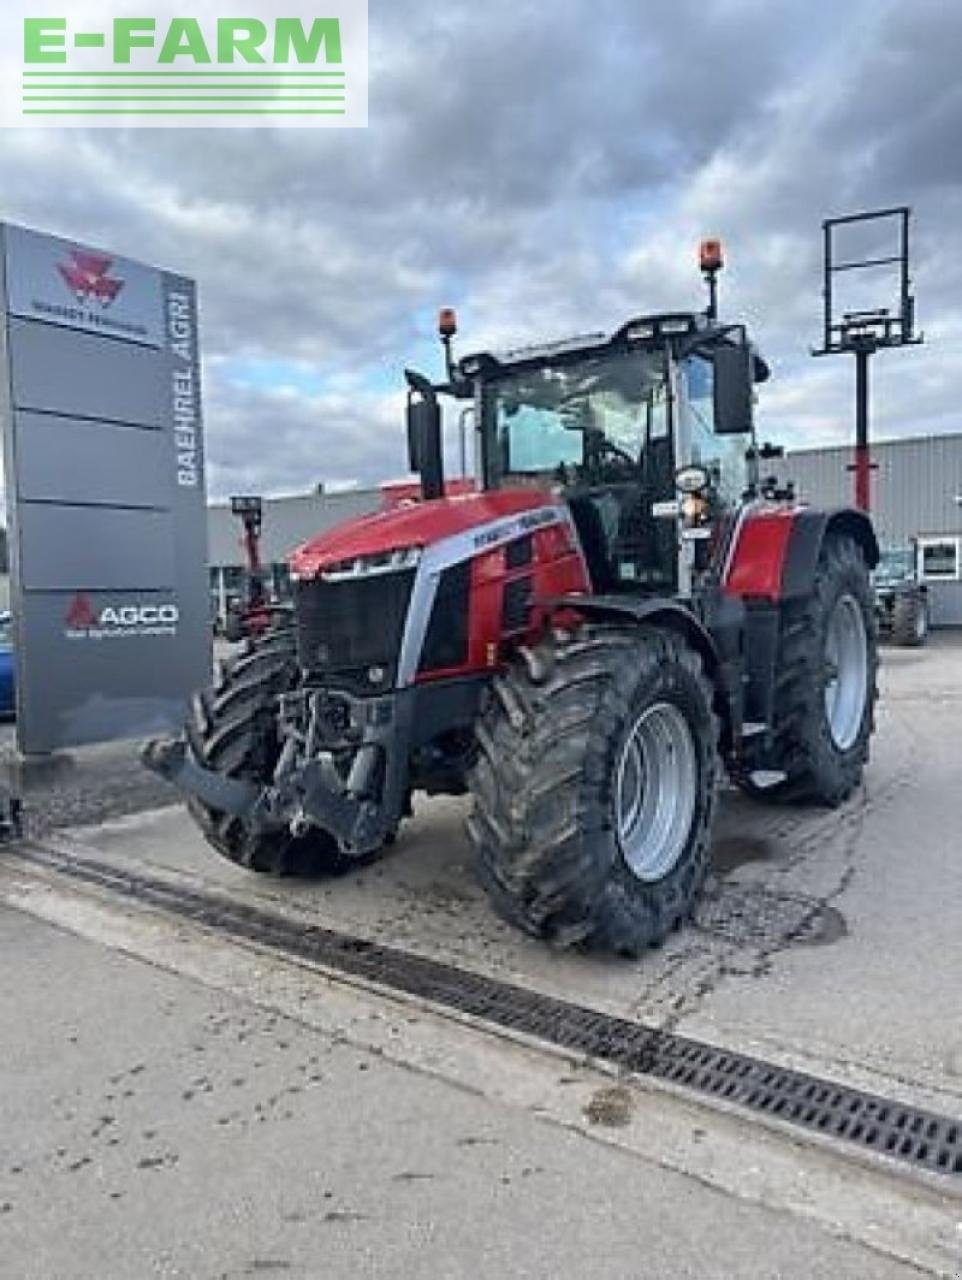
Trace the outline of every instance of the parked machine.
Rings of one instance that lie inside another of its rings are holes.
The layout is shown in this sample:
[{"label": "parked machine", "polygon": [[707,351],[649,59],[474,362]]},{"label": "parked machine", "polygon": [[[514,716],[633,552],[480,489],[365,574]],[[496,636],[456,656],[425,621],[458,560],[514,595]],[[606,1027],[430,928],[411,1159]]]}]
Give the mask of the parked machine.
[{"label": "parked machine", "polygon": [[245,556],[245,575],[241,598],[232,601],[228,607],[224,627],[225,639],[235,643],[252,636],[260,635],[276,624],[287,610],[272,598],[266,587],[264,570],[260,553],[260,542],[263,518],[262,500],[259,496],[245,495],[231,497],[231,511],[241,522],[244,530],[243,541]]},{"label": "parked machine", "polygon": [[894,645],[902,647],[922,647],[927,640],[929,628],[929,604],[927,587],[919,578],[916,545],[910,544],[902,547],[883,548],[880,553],[880,559],[872,575],[879,632]]},{"label": "parked machine", "polygon": [[[183,738],[149,746],[144,760],[183,789],[207,840],[228,859],[259,872],[287,872],[366,859],[392,839],[416,792],[470,792],[469,834],[484,882],[502,915],[536,936],[634,955],[663,939],[691,913],[706,874],[721,768],[755,798],[840,804],[859,782],[868,755],[876,691],[876,620],[870,573],[879,556],[870,520],[859,510],[819,511],[761,490],[753,426],[754,388],[769,372],[741,324],[719,322],[714,304],[720,245],[704,243],[700,263],[712,290],[709,310],[634,317],[612,333],[455,360],[453,312],[441,312],[448,374],[441,384],[407,371],[409,458],[421,478],[424,501],[351,521],[299,547],[290,558],[295,593],[292,626],[251,640],[244,655],[226,663],[214,688],[196,694]],[[442,466],[440,397],[474,406],[478,492],[446,497]]]}]

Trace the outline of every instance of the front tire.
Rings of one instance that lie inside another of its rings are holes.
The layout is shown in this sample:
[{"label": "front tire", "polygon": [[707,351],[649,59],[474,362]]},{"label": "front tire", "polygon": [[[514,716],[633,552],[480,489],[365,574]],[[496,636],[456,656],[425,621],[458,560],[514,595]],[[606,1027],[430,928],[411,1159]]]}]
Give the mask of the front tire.
[{"label": "front tire", "polygon": [[[271,782],[280,751],[276,725],[278,695],[294,688],[299,678],[293,629],[276,628],[248,641],[244,655],[225,661],[214,689],[193,695],[185,731],[189,750],[199,765],[234,778],[249,779],[266,786]],[[340,853],[335,839],[316,827],[296,838],[286,830],[264,832],[253,828],[241,818],[209,808],[197,799],[190,799],[187,807],[208,843],[226,859],[249,870],[269,874],[334,874],[348,867],[350,860]]]},{"label": "front tire", "polygon": [[712,709],[712,691],[698,655],[675,633],[648,627],[586,626],[572,636],[545,642],[534,656],[513,662],[495,681],[478,726],[478,758],[469,778],[474,804],[467,824],[483,880],[499,913],[530,934],[564,945],[583,943],[631,957],[660,942],[690,914],[706,874],[717,789],[717,722]]}]

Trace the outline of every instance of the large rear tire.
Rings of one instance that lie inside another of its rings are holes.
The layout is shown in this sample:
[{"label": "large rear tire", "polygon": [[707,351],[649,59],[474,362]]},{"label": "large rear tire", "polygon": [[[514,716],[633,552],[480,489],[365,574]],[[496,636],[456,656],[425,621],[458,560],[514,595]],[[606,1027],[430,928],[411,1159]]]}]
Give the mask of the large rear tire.
[{"label": "large rear tire", "polygon": [[716,802],[718,727],[700,657],[676,634],[648,627],[586,626],[573,635],[548,640],[526,661],[520,658],[495,680],[477,729],[478,757],[469,779],[474,802],[467,826],[485,885],[499,913],[527,932],[565,946],[581,942],[631,957],[660,942],[691,913],[708,867],[710,831]]},{"label": "large rear tire", "polygon": [[868,759],[877,695],[877,623],[868,567],[859,545],[849,536],[829,536],[822,545],[811,595],[784,605],[776,669],[773,749],[764,767],[782,772],[786,778],[774,787],[761,789],[737,771],[734,778],[746,793],[765,800],[792,800],[815,802],[834,807],[845,801],[860,782]]},{"label": "large rear tire", "polygon": [[[248,641],[244,655],[226,660],[213,689],[193,695],[185,731],[189,749],[199,765],[235,778],[248,779],[266,785],[271,782],[280,751],[276,728],[277,696],[294,688],[299,677],[293,630],[280,627]],[[296,838],[286,831],[254,831],[245,820],[210,808],[194,798],[187,806],[209,844],[229,861],[254,871],[278,875],[336,873],[350,864],[330,835],[315,828]]]}]

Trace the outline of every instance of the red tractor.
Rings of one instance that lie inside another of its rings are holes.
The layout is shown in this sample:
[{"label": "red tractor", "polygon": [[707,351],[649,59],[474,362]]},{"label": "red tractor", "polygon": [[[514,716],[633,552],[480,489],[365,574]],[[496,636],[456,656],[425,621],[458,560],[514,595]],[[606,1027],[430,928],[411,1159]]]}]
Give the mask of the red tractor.
[{"label": "red tractor", "polygon": [[[482,880],[502,915],[536,936],[633,955],[663,939],[690,915],[705,877],[722,764],[737,785],[756,797],[839,805],[859,783],[868,754],[876,690],[876,621],[869,574],[879,555],[870,521],[857,510],[818,511],[801,505],[760,475],[753,426],[754,385],[769,375],[742,325],[718,322],[713,302],[707,312],[641,316],[614,331],[543,346],[452,358],[453,313],[441,313],[448,375],[440,386],[408,370],[408,435],[412,468],[421,475],[424,501],[349,522],[299,547],[289,559],[295,592],[292,625],[249,641],[246,654],[226,664],[214,688],[195,695],[183,739],[149,746],[146,762],[181,787],[207,840],[225,857],[255,871],[283,873],[365,860],[393,839],[415,792],[471,794],[468,830]],[[444,496],[439,398],[442,394],[473,405],[478,492]],[[712,285],[721,255],[710,241],[701,262]]]}]

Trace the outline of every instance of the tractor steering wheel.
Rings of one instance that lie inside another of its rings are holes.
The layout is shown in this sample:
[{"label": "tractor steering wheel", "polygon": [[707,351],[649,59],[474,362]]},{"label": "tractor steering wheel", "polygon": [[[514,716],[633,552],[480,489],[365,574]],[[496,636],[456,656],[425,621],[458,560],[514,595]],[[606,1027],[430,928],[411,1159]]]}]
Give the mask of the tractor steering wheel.
[{"label": "tractor steering wheel", "polygon": [[633,467],[637,465],[637,460],[626,450],[603,435],[599,434],[598,439],[599,452],[607,452],[623,460]]}]

